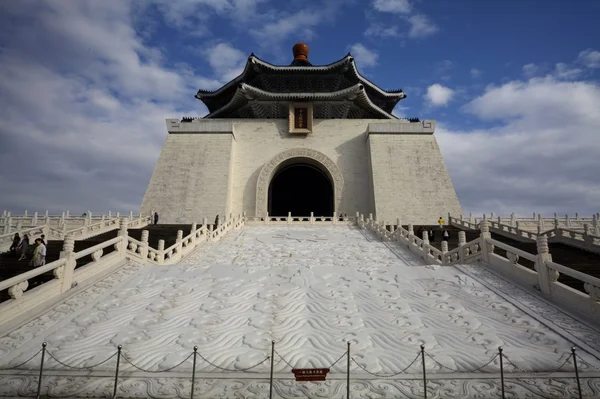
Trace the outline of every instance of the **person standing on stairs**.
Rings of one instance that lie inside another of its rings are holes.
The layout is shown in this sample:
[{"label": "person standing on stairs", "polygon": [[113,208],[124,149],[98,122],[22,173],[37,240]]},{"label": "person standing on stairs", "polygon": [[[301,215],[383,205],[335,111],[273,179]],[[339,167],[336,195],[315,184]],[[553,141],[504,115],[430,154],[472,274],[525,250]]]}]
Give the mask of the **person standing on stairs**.
[{"label": "person standing on stairs", "polygon": [[36,246],[34,252],[33,258],[31,259],[30,263],[34,268],[37,267],[43,266],[45,263],[46,251],[46,247],[43,243],[41,238],[39,238],[35,240],[35,242]]},{"label": "person standing on stairs", "polygon": [[9,251],[10,249],[11,254],[16,255],[17,252],[16,252],[19,246],[20,241],[21,241],[19,234],[20,233],[15,233],[12,244],[11,245]]},{"label": "person standing on stairs", "polygon": [[18,250],[20,250],[21,254],[20,258],[17,260],[22,260],[26,259],[26,255],[28,250],[29,244],[29,235],[25,234],[22,239],[20,244],[19,245]]},{"label": "person standing on stairs", "polygon": [[445,225],[444,219],[440,216],[438,220],[438,223],[440,227],[440,229],[443,229],[444,223]]},{"label": "person standing on stairs", "polygon": [[159,216],[157,212],[155,212],[154,215],[154,225],[157,225],[159,218]]}]

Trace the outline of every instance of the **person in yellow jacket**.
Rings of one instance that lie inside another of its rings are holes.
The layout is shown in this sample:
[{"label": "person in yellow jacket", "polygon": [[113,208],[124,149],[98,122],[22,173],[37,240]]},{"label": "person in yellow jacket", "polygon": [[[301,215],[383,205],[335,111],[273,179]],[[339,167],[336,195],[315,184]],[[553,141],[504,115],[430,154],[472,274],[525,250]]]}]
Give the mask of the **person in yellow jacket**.
[{"label": "person in yellow jacket", "polygon": [[444,219],[440,216],[438,220],[438,223],[440,227],[440,229],[443,229],[444,223],[445,225]]}]

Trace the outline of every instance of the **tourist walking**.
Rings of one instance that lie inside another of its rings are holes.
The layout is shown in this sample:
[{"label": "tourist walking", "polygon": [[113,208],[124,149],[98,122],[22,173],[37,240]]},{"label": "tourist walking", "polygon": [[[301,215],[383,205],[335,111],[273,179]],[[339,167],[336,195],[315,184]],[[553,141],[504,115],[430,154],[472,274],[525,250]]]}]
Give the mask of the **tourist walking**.
[{"label": "tourist walking", "polygon": [[29,244],[29,235],[25,234],[22,239],[20,244],[19,245],[18,249],[20,250],[21,255],[18,261],[26,259],[26,255],[28,250]]},{"label": "tourist walking", "polygon": [[154,215],[154,225],[157,225],[159,218],[159,216],[157,212],[155,212]]},{"label": "tourist walking", "polygon": [[47,248],[48,243],[47,239],[46,239],[44,234],[42,234],[41,237],[42,242]]},{"label": "tourist walking", "polygon": [[11,245],[9,249],[12,255],[16,255],[17,252],[16,252],[20,242],[21,241],[19,233],[16,233],[14,237]]},{"label": "tourist walking", "polygon": [[33,256],[30,262],[30,266],[31,265],[34,267],[39,267],[44,265],[45,264],[46,252],[46,247],[43,243],[41,238],[39,238],[34,241],[36,245]]}]

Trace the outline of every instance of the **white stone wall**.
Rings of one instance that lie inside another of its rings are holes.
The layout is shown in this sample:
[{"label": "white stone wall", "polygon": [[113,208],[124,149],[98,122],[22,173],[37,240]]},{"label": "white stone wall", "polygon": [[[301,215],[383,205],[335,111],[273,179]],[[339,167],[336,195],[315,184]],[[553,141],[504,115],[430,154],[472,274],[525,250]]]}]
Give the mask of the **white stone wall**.
[{"label": "white stone wall", "polygon": [[231,174],[230,161],[232,155],[233,135],[225,133],[211,134],[169,134],[164,145],[142,203],[141,212],[147,214],[152,211],[158,211],[160,218],[158,223],[201,223],[204,216],[213,219],[218,214],[222,216],[229,211],[229,192],[228,188]]},{"label": "white stone wall", "polygon": [[375,204],[375,213],[378,220],[394,221],[399,217],[402,224],[410,223],[419,224],[436,224],[440,215],[447,221],[448,212],[454,215],[463,213],[435,137],[430,134],[377,134],[371,133],[369,137],[370,157],[373,176],[373,185]]},{"label": "white stone wall", "polygon": [[[434,223],[440,215],[446,217],[447,211],[460,215],[460,207],[436,142],[431,134],[435,126],[396,120],[315,120],[312,135],[289,134],[288,120],[196,120],[184,124],[175,119],[169,119],[166,124],[170,134],[162,151],[142,205],[142,212],[158,211],[163,223],[185,223],[200,222],[206,216],[211,223],[216,214],[245,212],[254,217],[256,206],[257,180],[262,168],[281,152],[293,149],[313,149],[323,154],[336,164],[343,176],[343,196],[337,212],[352,215],[357,211],[365,214],[374,213],[380,219],[394,220],[402,216],[403,222]],[[413,214],[414,220],[408,220],[408,212]],[[416,166],[424,164],[425,172]],[[377,157],[372,163],[371,156]]]}]

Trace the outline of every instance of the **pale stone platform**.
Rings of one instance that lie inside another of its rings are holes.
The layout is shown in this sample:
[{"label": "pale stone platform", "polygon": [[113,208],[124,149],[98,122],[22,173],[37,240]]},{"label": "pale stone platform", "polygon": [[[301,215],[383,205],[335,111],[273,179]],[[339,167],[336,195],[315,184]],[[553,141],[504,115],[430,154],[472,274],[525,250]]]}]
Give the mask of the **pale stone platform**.
[{"label": "pale stone platform", "polygon": [[[576,395],[576,385],[568,358],[571,346],[576,345],[580,356],[591,365],[580,364],[585,397],[600,396],[600,332],[495,275],[482,266],[428,267],[394,243],[382,243],[365,231],[346,226],[252,226],[232,233],[220,242],[202,247],[176,266],[126,266],[89,288],[78,292],[39,317],[0,338],[0,368],[28,359],[45,340],[52,355],[68,365],[83,366],[98,363],[112,354],[119,343],[127,357],[144,370],[162,370],[178,364],[190,354],[194,345],[207,360],[221,367],[239,370],[254,365],[269,355],[271,339],[276,341],[276,350],[285,360],[275,357],[275,397],[345,398],[345,358],[333,367],[326,383],[295,383],[287,363],[295,367],[328,367],[346,351],[346,341],[352,342],[352,357],[351,376],[352,397],[423,397],[422,372],[420,360],[400,376],[388,379],[372,377],[364,369],[376,374],[395,374],[411,364],[423,342],[427,349],[428,397],[499,397],[498,359],[479,372],[465,372],[483,366],[503,345],[505,353],[524,373],[505,363],[507,397],[568,397]],[[71,371],[49,358],[46,364],[43,393],[64,397],[105,397],[112,393],[115,364],[114,358],[91,371]],[[195,397],[268,397],[268,361],[249,373],[221,371],[199,359]],[[189,397],[192,364],[190,359],[172,372],[156,374],[140,371],[122,361],[118,397]],[[35,394],[39,359],[27,365],[32,371],[14,372],[0,371],[0,396]],[[541,373],[555,370],[564,363],[562,373]]]}]

